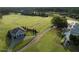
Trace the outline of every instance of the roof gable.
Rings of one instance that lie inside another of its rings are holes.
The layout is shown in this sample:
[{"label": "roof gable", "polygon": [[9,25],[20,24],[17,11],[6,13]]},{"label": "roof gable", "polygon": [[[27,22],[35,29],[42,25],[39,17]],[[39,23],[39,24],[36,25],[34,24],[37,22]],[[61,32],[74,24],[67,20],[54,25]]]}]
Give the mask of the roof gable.
[{"label": "roof gable", "polygon": [[20,33],[24,33],[24,29],[23,31],[22,29],[18,27],[14,29],[9,32],[13,35],[15,35],[19,33],[20,35]]},{"label": "roof gable", "polygon": [[73,24],[73,28],[71,30],[71,34],[74,35],[79,36],[79,24],[77,22],[74,26]]}]

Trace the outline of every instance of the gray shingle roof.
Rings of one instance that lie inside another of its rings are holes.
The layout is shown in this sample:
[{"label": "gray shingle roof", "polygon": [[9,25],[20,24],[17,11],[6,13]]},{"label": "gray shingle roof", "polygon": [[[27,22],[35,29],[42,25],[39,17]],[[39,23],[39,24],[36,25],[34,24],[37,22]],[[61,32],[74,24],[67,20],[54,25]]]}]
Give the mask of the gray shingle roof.
[{"label": "gray shingle roof", "polygon": [[12,34],[16,34],[19,30],[23,32],[25,31],[18,27],[13,29],[9,32]]},{"label": "gray shingle roof", "polygon": [[77,23],[76,23],[71,30],[71,34],[74,35],[79,36],[79,24]]}]

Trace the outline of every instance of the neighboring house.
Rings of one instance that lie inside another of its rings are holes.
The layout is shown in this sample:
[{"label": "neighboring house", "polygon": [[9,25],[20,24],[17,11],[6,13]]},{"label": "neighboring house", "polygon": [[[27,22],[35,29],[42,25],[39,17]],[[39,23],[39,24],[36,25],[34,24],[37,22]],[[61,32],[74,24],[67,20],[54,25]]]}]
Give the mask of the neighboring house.
[{"label": "neighboring house", "polygon": [[73,29],[72,27],[70,33],[75,36],[79,36],[79,24],[77,23],[75,23],[73,27]]},{"label": "neighboring house", "polygon": [[13,29],[8,32],[8,36],[10,44],[10,48],[12,48],[22,40],[25,38],[25,31],[22,29],[18,27],[14,29]]},{"label": "neighboring house", "polygon": [[78,23],[74,23],[70,25],[69,25],[67,29],[67,30],[69,30],[64,33],[65,37],[64,38],[64,42],[63,44],[66,48],[69,44],[70,40],[70,35],[77,36],[79,36],[79,24]]}]

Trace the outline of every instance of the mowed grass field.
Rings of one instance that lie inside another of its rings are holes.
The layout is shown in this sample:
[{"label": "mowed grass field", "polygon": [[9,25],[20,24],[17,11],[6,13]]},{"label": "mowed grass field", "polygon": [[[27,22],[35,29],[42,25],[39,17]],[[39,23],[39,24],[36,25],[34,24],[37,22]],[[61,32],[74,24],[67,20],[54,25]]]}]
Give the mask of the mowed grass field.
[{"label": "mowed grass field", "polygon": [[65,50],[63,46],[62,47],[60,40],[61,42],[61,38],[57,35],[57,31],[56,30],[52,30],[48,32],[40,39],[40,41],[34,44],[28,48],[23,51],[26,52],[24,51],[31,52],[68,52],[70,50]]},{"label": "mowed grass field", "polygon": [[[29,28],[33,28],[37,30],[39,32],[43,31],[44,30],[50,26],[50,24],[51,26],[50,21],[52,17],[46,17],[32,16],[26,16],[18,14],[12,14],[8,15],[4,15],[2,19],[0,19],[0,44],[1,42],[0,47],[0,51],[5,51],[9,48],[8,47],[6,43],[6,39],[7,41],[6,36],[8,31],[14,28],[22,26],[25,26]],[[24,44],[25,44],[25,43],[24,42]]]}]

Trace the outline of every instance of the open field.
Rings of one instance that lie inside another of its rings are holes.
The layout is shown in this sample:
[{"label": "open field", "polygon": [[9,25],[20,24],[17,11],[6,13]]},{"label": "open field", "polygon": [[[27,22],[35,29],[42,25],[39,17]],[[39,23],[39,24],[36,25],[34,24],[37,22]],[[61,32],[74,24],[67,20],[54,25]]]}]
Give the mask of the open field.
[{"label": "open field", "polygon": [[[8,31],[9,30],[10,30],[16,27],[25,26],[29,28],[34,28],[39,32],[43,31],[45,29],[51,25],[50,23],[51,17],[46,17],[32,16],[26,16],[13,14],[9,14],[11,15],[7,15],[3,16],[3,19],[1,19],[0,24],[0,35],[1,33],[0,38],[0,44],[1,42],[0,47],[0,51],[6,51],[7,47],[8,49],[6,42],[6,35]],[[24,43],[23,42],[23,44],[24,44]],[[20,45],[21,45],[21,44],[20,43]]]},{"label": "open field", "polygon": [[79,30],[78,32],[79,28],[79,8],[68,7],[64,8],[66,7],[1,7],[0,10],[0,52],[70,52],[79,51]]},{"label": "open field", "polygon": [[[10,30],[17,27],[24,26],[29,27],[27,28],[32,28],[33,30],[33,28],[37,30],[39,33],[44,31],[45,30],[50,27],[51,23],[50,22],[52,18],[53,17],[46,17],[32,16],[26,16],[18,14],[9,14],[11,15],[7,15],[3,16],[3,19],[1,19],[0,24],[0,35],[1,33],[0,38],[0,44],[1,42],[0,47],[0,51],[7,51],[8,47],[8,45],[6,43],[6,35],[8,31],[9,30]],[[41,51],[39,52],[43,51],[44,52],[45,51],[46,52],[50,51],[49,52],[53,51],[53,52],[57,51],[55,52],[59,51],[57,52],[64,51],[68,51],[66,50],[65,50],[61,44],[60,43],[61,39],[57,34],[56,30],[50,30],[52,31],[48,31],[47,34],[46,32],[44,36],[40,38],[40,40],[36,43],[25,49],[22,51],[33,51],[31,52],[38,51],[38,52]],[[29,39],[25,38],[24,40],[14,47],[13,51],[16,51],[22,48],[26,45],[28,44],[28,41],[29,43],[32,39],[32,37],[28,38]]]}]

